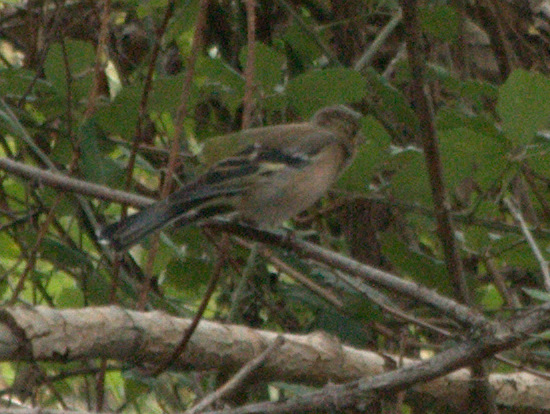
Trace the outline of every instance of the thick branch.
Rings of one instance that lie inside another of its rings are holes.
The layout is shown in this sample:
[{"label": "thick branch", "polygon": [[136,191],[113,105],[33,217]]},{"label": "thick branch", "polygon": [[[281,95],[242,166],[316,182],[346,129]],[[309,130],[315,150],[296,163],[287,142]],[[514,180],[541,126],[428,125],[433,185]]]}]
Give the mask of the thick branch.
[{"label": "thick branch", "polygon": [[[488,325],[472,339],[463,342],[427,360],[396,370],[369,378],[362,379],[345,385],[330,385],[319,391],[313,392],[284,402],[252,404],[232,410],[225,410],[223,414],[284,413],[323,412],[342,411],[349,408],[367,407],[382,397],[393,398],[396,393],[441,376],[451,372],[458,368],[477,363],[500,352],[511,348],[528,339],[530,335],[550,328],[550,302],[510,320],[506,323]],[[544,402],[547,407],[549,402]]]},{"label": "thick branch", "polygon": [[[374,377],[344,386],[333,386],[321,393],[333,404],[335,400],[357,399],[373,390],[403,389],[414,384],[441,376],[469,363],[513,346],[525,339],[528,334],[541,331],[550,325],[550,303],[504,325],[495,325],[494,330],[481,334],[475,340],[467,341],[424,362],[420,362],[405,358],[403,362],[406,368],[387,373],[386,360],[376,353],[342,345],[337,339],[322,333],[306,335],[283,334],[286,343],[255,372],[255,380],[297,382],[312,385],[347,382],[366,377]],[[136,312],[113,307],[88,308],[76,310],[56,310],[44,307],[29,308],[13,307],[0,311],[0,361],[24,360],[68,362],[96,358],[103,358],[145,365],[156,364],[171,352],[192,320],[176,318],[159,312]],[[189,344],[188,351],[177,360],[172,369],[187,370],[218,370],[224,372],[234,372],[265,350],[280,335],[274,332],[257,330],[235,325],[226,325],[202,320]],[[550,384],[529,374],[490,375],[491,385],[499,390],[498,403],[502,405],[549,408]],[[463,369],[446,376],[416,386],[414,390],[459,406],[467,398],[469,386],[469,372]]]}]

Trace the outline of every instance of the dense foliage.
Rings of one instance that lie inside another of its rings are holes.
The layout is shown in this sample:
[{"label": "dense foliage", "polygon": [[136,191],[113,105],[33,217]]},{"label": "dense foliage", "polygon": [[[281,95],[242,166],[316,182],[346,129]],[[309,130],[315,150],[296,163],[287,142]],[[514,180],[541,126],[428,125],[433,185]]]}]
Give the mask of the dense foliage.
[{"label": "dense foliage", "polygon": [[[419,114],[410,83],[416,72],[406,54],[407,31],[396,2],[367,0],[341,1],[256,1],[256,38],[251,49],[245,1],[211,0],[196,37],[200,1],[28,1],[0,1],[0,156],[104,186],[107,193],[102,199],[45,185],[40,181],[0,170],[0,297],[4,305],[23,304],[67,308],[112,304],[134,309],[161,310],[173,315],[193,317],[214,271],[221,277],[206,310],[205,318],[283,332],[328,332],[346,344],[414,358],[445,346],[450,338],[430,330],[430,325],[443,327],[453,334],[464,333],[449,318],[421,304],[373,285],[368,296],[341,280],[336,270],[284,248],[260,249],[252,241],[195,226],[164,231],[157,247],[154,237],[120,257],[96,241],[96,230],[134,208],[109,198],[109,188],[160,198],[174,139],[180,143],[174,169],[180,183],[199,175],[208,151],[224,152],[224,147],[209,148],[206,138],[241,130],[245,112],[249,127],[305,120],[320,107],[343,102],[364,113],[363,132],[367,138],[353,164],[325,200],[287,224],[294,235],[420,284],[461,302],[466,301],[451,274],[437,212],[449,211],[457,250],[470,297],[467,304],[489,317],[502,317],[549,300],[550,274],[548,266],[550,159],[550,85],[547,41],[537,11],[502,0],[496,14],[483,5],[425,1],[418,5],[429,112]],[[223,379],[215,373],[177,372],[154,378],[139,375],[120,361],[5,363],[0,364],[0,383],[17,401],[29,398],[39,406],[120,409],[148,412],[181,411]],[[436,128],[444,187],[435,189],[428,172],[422,137],[425,132],[424,115]],[[245,386],[231,404],[275,398],[274,389],[287,396],[305,393],[310,388],[278,382],[264,388]],[[522,362],[543,370],[548,364],[548,351],[535,338],[523,348]],[[39,367],[36,382],[22,387],[30,367]],[[447,194],[448,206],[434,203],[434,190]],[[426,325],[393,315],[388,308],[413,316]],[[423,404],[413,398],[401,407],[403,411]],[[301,284],[286,267],[310,280]],[[193,39],[202,41],[195,54]],[[511,369],[497,364],[494,371]]]}]

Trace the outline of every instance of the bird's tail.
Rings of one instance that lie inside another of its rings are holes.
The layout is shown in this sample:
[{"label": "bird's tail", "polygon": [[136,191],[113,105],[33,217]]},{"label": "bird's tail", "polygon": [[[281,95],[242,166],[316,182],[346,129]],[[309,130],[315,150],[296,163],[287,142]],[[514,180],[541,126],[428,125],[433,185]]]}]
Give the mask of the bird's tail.
[{"label": "bird's tail", "polygon": [[198,221],[204,220],[220,214],[224,214],[232,210],[232,197],[240,193],[240,189],[211,187],[209,188],[202,188],[200,192],[180,190],[161,201],[157,202],[137,213],[105,227],[100,231],[98,237],[100,242],[108,244],[118,251],[126,250],[150,234],[174,222],[179,227]]},{"label": "bird's tail", "polygon": [[154,204],[137,213],[127,217],[102,229],[99,235],[99,241],[108,244],[118,251],[122,251],[127,249],[137,243],[148,235],[161,228],[175,218],[172,212],[174,208],[164,201]]}]

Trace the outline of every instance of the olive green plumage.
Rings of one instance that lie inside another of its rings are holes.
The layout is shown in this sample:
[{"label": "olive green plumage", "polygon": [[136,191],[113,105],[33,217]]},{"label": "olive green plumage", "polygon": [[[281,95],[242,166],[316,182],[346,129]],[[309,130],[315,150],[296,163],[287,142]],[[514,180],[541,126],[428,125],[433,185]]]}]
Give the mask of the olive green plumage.
[{"label": "olive green plumage", "polygon": [[[100,239],[110,244],[117,250],[124,250],[137,243],[147,235],[173,222],[184,225],[218,216],[232,217],[261,227],[274,226],[306,209],[323,196],[353,158],[357,145],[362,139],[359,123],[361,115],[343,105],[322,108],[307,122],[248,129],[234,134],[212,138],[203,155],[212,166],[194,181],[181,187],[166,198],[125,219],[104,228],[100,234]],[[222,152],[226,158],[217,159]],[[223,146],[225,151],[215,151]]]}]

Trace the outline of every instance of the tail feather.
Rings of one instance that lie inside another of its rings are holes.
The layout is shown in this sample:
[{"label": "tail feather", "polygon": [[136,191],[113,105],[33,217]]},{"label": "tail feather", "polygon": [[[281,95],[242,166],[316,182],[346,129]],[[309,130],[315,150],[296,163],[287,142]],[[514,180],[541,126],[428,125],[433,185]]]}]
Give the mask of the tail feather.
[{"label": "tail feather", "polygon": [[232,210],[230,199],[241,192],[241,188],[222,188],[210,187],[202,190],[199,194],[181,189],[163,200],[155,203],[141,211],[103,228],[99,234],[99,240],[112,246],[115,250],[120,251],[126,250],[150,234],[173,222],[177,222],[178,228],[196,221],[206,219]]},{"label": "tail feather", "polygon": [[[177,218],[173,213],[173,207],[164,202],[159,202],[133,215],[127,217],[102,229],[99,238],[112,246],[115,250],[120,251],[126,250],[150,234],[166,225],[171,221]],[[182,222],[182,225],[187,224]]]}]

